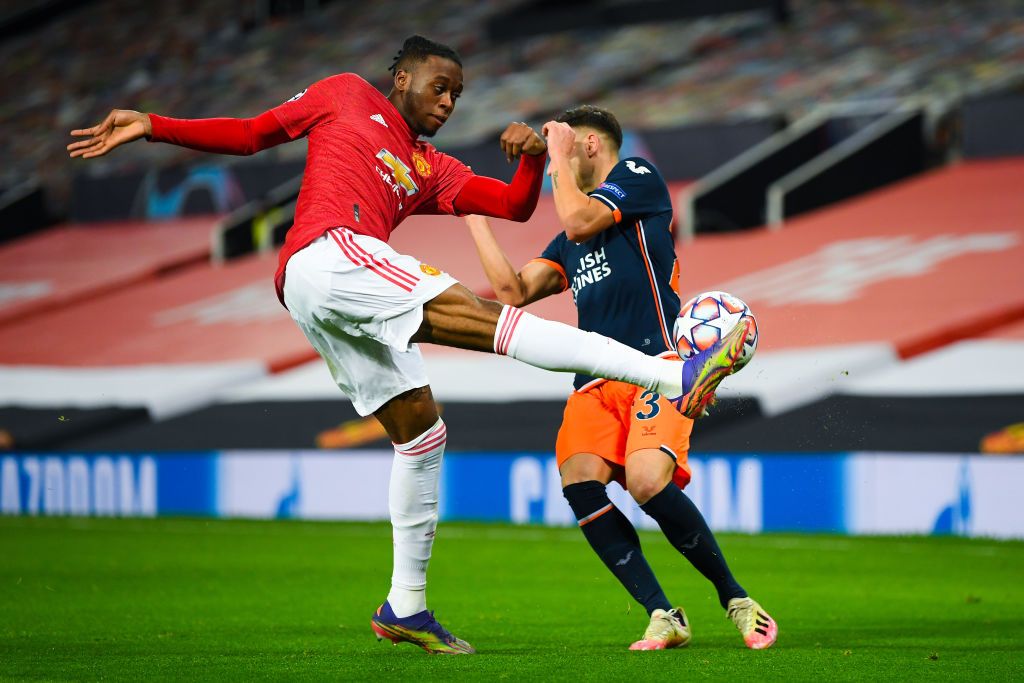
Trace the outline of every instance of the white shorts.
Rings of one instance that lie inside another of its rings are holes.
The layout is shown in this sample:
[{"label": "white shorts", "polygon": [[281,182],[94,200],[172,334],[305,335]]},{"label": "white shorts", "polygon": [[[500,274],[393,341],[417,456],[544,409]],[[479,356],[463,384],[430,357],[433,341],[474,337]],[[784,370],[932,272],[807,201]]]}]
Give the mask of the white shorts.
[{"label": "white shorts", "polygon": [[420,350],[410,340],[422,323],[424,304],[458,282],[449,275],[422,263],[413,257],[399,254],[379,239],[354,233],[345,227],[331,230],[292,256],[286,267],[284,299],[293,319],[326,362],[335,382],[349,398],[360,415],[370,415],[392,398],[411,389],[429,384]]}]

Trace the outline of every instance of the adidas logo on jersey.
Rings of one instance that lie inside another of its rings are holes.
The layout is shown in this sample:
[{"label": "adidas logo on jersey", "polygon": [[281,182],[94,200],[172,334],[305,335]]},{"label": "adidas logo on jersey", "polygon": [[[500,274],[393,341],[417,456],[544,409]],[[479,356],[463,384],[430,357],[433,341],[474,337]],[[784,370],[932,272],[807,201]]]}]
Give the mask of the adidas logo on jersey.
[{"label": "adidas logo on jersey", "polygon": [[645,166],[639,166],[632,160],[627,160],[625,163],[628,169],[633,173],[642,175],[651,173],[650,169]]},{"label": "adidas logo on jersey", "polygon": [[382,125],[387,128],[388,126],[382,115],[379,113],[370,116],[371,120],[372,120]]}]

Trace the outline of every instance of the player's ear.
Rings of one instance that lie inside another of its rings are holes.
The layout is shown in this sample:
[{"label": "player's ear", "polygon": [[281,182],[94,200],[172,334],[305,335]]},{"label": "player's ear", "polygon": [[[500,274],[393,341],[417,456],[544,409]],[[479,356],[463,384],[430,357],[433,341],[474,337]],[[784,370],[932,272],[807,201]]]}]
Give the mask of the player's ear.
[{"label": "player's ear", "polygon": [[597,155],[601,148],[601,140],[599,135],[594,132],[589,132],[586,138],[586,151],[588,157],[593,157]]},{"label": "player's ear", "polygon": [[401,93],[407,90],[411,81],[411,73],[403,69],[396,69],[394,77],[394,88]]}]

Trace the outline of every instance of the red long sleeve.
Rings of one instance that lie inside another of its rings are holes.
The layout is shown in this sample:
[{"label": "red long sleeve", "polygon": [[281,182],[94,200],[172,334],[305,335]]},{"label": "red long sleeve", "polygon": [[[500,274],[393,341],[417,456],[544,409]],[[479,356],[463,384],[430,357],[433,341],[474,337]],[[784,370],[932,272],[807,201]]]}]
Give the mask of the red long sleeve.
[{"label": "red long sleeve", "polygon": [[176,119],[150,114],[152,133],[149,139],[153,142],[164,142],[202,151],[225,154],[249,155],[292,139],[271,110],[256,117],[245,119],[224,118],[202,119]]},{"label": "red long sleeve", "polygon": [[477,214],[523,222],[529,219],[536,207],[541,189],[546,158],[546,154],[534,155],[523,154],[511,183],[507,184],[499,180],[484,176],[474,176],[467,181],[455,199],[454,208],[460,214]]}]

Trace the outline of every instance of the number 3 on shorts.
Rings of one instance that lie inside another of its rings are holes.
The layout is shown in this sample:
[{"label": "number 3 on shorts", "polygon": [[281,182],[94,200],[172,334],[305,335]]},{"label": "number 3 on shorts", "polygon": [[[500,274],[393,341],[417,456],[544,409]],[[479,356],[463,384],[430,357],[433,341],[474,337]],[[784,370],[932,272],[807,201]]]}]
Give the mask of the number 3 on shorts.
[{"label": "number 3 on shorts", "polygon": [[658,402],[660,398],[659,394],[649,390],[643,392],[639,398],[650,410],[637,412],[634,416],[640,420],[645,420],[653,418],[659,414],[660,408]]}]

